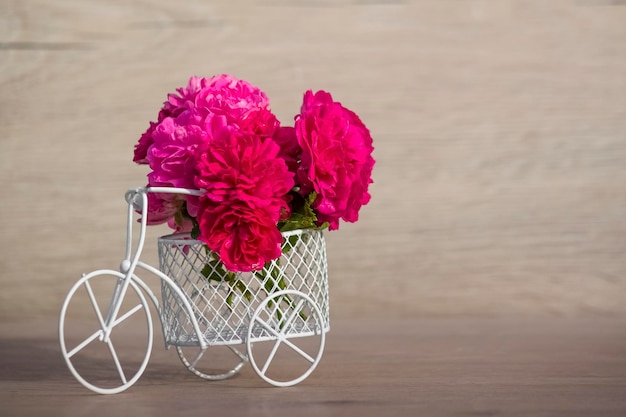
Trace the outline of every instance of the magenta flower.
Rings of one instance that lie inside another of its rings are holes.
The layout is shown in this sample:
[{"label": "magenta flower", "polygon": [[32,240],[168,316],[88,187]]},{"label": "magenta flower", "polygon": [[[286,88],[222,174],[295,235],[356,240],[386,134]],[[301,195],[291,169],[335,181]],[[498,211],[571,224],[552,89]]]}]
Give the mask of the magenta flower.
[{"label": "magenta flower", "polygon": [[182,113],[178,118],[167,117],[157,125],[152,135],[153,142],[148,151],[147,159],[152,170],[148,175],[150,185],[170,186],[174,187],[193,188],[194,184],[196,159],[197,154],[208,147],[207,133],[198,126],[187,122],[186,114]]},{"label": "magenta flower", "polygon": [[187,85],[168,95],[157,116],[135,145],[133,159],[137,164],[149,164],[148,185],[204,190],[202,197],[167,194],[149,194],[149,208],[145,214],[148,224],[166,223],[178,232],[188,232],[199,226],[199,239],[219,255],[226,267],[232,271],[248,271],[260,269],[269,261],[280,257],[282,238],[280,231],[321,226],[328,222],[330,230],[338,229],[340,220],[357,222],[360,208],[371,200],[368,190],[374,165],[372,139],[369,131],[356,114],[333,100],[329,92],[305,92],[300,114],[296,116],[294,127],[282,126],[270,109],[267,95],[254,85],[226,74],[208,78],[190,76]]},{"label": "magenta flower", "polygon": [[249,112],[240,120],[236,121],[240,131],[248,135],[254,135],[259,137],[262,139],[272,138],[281,125],[275,116],[269,109],[261,108]]},{"label": "magenta flower", "polygon": [[246,81],[237,79],[227,74],[215,76],[205,82],[207,86],[200,89],[195,97],[195,102],[193,107],[195,115],[205,123],[210,123],[210,119],[216,116],[225,116],[228,124],[238,123],[244,119],[251,112],[261,109],[268,109],[269,105],[269,101],[265,93],[253,85]]},{"label": "magenta flower", "polygon": [[319,223],[329,222],[329,230],[336,230],[339,226],[339,219],[350,222],[357,222],[359,209],[370,201],[368,186],[372,183],[371,174],[374,165],[372,139],[368,130],[355,113],[345,108],[338,102],[334,102],[331,95],[324,91],[313,92],[307,91],[304,96],[301,112],[296,118],[295,127],[297,137],[302,150],[301,164],[296,179],[301,184],[301,193],[306,193],[313,189],[318,195],[312,206],[317,211]]},{"label": "magenta flower", "polygon": [[197,168],[196,186],[207,191],[200,199],[198,218],[201,240],[205,242],[210,249],[218,253],[228,269],[235,271],[248,271],[262,268],[264,263],[279,256],[282,238],[276,224],[287,211],[287,194],[293,186],[293,173],[289,172],[285,161],[277,155],[281,149],[271,140],[264,140],[258,136],[250,135],[230,127],[226,127],[216,133],[209,151],[201,155]]},{"label": "magenta flower", "polygon": [[[163,105],[158,116],[157,122],[151,122],[147,130],[143,133],[135,147],[133,161],[139,164],[150,164],[149,154],[155,141],[155,135],[158,128],[166,119],[176,119],[179,126],[190,125],[195,125],[206,133],[202,139],[209,141],[216,124],[224,125],[239,124],[243,130],[256,128],[255,132],[265,137],[271,137],[279,124],[275,117],[269,110],[269,101],[264,92],[246,81],[237,79],[227,74],[222,74],[210,78],[191,76],[186,87],[177,89],[177,94],[168,94],[168,99]],[[165,147],[161,129],[159,148]],[[157,158],[163,157],[163,152],[158,152]],[[178,118],[185,113],[183,122]],[[250,118],[250,113],[259,113]],[[171,129],[171,125],[164,128]]]},{"label": "magenta flower", "polygon": [[134,156],[133,161],[139,164],[150,164],[147,158],[147,154],[150,147],[154,142],[153,136],[152,136],[158,124],[162,122],[165,118],[171,116],[171,111],[164,108],[162,108],[158,115],[157,123],[151,121],[147,130],[143,133],[135,147],[134,152]]},{"label": "magenta flower", "polygon": [[214,203],[206,199],[197,218],[201,232],[200,238],[212,251],[216,252],[227,269],[231,271],[250,271],[262,269],[265,263],[278,258],[281,253],[282,236],[276,225],[278,219],[267,208],[253,208],[241,200],[225,204]]},{"label": "magenta flower", "polygon": [[184,200],[181,196],[170,194],[164,194],[150,193],[147,194],[148,202],[148,209],[146,213],[146,220],[148,225],[155,225],[165,223],[171,220],[173,217],[182,207]]},{"label": "magenta flower", "polygon": [[188,82],[187,87],[179,88],[176,90],[178,94],[168,94],[168,99],[164,104],[163,111],[167,113],[167,116],[171,116],[176,117],[185,110],[192,109],[195,107],[195,98],[200,90],[207,87],[210,83],[210,79],[195,76],[191,76]]},{"label": "magenta flower", "polygon": [[225,127],[218,132],[211,143],[210,151],[202,154],[197,167],[198,173],[195,184],[198,188],[206,190],[205,197],[213,202],[227,204],[233,201],[243,201],[252,208],[271,207],[278,213],[284,204],[285,196],[294,186],[293,173],[290,173],[284,160],[278,156],[280,149],[278,145],[271,140],[263,140],[257,136],[249,135],[229,127]]},{"label": "magenta flower", "polygon": [[173,229],[175,233],[188,233],[192,231],[193,227],[193,223],[191,219],[184,217],[180,219],[180,223],[176,221],[177,220],[173,217],[168,220],[168,226]]},{"label": "magenta flower", "polygon": [[163,105],[158,115],[157,122],[151,122],[149,127],[140,138],[138,143],[135,148],[133,161],[139,164],[148,164],[147,156],[148,150],[154,141],[152,136],[158,124],[168,117],[177,117],[185,110],[193,108],[195,97],[200,89],[207,84],[208,79],[192,76],[189,80],[186,88],[177,88],[178,94],[168,94],[168,99]]},{"label": "magenta flower", "polygon": [[294,128],[290,127],[280,126],[275,132],[272,139],[280,148],[279,156],[285,160],[290,171],[296,173],[298,169],[302,151],[302,149],[299,144]]},{"label": "magenta flower", "polygon": [[152,135],[157,125],[156,123],[150,121],[150,126],[141,136],[138,142],[135,146],[134,153],[133,162],[140,164],[148,164],[147,155],[149,147],[153,144],[153,140]]}]

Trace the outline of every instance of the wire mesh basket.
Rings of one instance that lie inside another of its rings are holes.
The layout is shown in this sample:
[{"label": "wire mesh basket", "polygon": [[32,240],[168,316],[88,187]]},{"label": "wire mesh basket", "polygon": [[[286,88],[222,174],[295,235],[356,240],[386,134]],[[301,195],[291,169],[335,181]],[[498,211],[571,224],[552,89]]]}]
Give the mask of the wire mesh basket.
[{"label": "wire mesh basket", "polygon": [[[297,230],[283,233],[284,243],[281,257],[269,263],[260,271],[234,273],[226,270],[215,253],[211,251],[200,241],[183,234],[165,236],[158,239],[159,262],[160,270],[178,284],[191,305],[205,343],[209,345],[233,345],[249,342],[273,340],[277,331],[289,338],[315,335],[329,330],[329,304],[326,250],[324,236],[320,230]],[[166,345],[181,346],[199,346],[200,342],[191,319],[178,294],[168,285],[162,283],[162,301],[161,316]],[[291,293],[308,298],[310,302],[299,302]],[[322,318],[321,322],[315,313],[314,308],[318,309]],[[251,320],[254,313],[258,315],[257,320]],[[281,297],[272,297],[278,293]]]}]

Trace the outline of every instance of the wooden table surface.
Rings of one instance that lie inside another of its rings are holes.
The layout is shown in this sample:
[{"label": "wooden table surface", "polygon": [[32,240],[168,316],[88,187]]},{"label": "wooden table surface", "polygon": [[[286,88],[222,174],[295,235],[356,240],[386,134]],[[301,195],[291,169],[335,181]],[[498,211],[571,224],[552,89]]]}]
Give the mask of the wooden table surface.
[{"label": "wooden table surface", "polygon": [[[117,395],[96,395],[77,383],[67,369],[59,352],[55,321],[0,323],[0,416],[122,416],[126,415],[145,416],[436,416],[625,416],[626,409],[626,319],[464,319],[460,318],[392,321],[339,320],[333,323],[321,363],[310,377],[293,388],[274,388],[263,382],[248,365],[234,378],[217,382],[203,381],[185,370],[174,351],[164,350],[157,331],[153,355],[145,373],[133,387]],[[134,348],[130,338],[127,347]]]}]

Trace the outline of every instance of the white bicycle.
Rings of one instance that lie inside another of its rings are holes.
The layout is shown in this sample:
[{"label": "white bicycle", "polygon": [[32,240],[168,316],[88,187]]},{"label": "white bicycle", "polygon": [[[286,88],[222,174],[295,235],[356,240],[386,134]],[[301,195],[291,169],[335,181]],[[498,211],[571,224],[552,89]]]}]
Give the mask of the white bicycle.
[{"label": "white bicycle", "polygon": [[[110,394],[122,392],[137,382],[146,368],[151,354],[154,333],[150,307],[150,301],[159,315],[166,348],[174,346],[182,362],[189,371],[203,379],[220,380],[236,375],[246,362],[250,363],[258,376],[274,386],[290,386],[301,382],[311,374],[321,359],[329,326],[329,303],[326,249],[322,232],[317,230],[298,230],[283,233],[283,255],[260,271],[249,273],[233,273],[226,270],[217,257],[200,241],[192,239],[188,234],[167,235],[158,239],[159,269],[140,261],[146,237],[147,218],[148,193],[191,195],[199,196],[203,191],[179,188],[152,187],[129,190],[124,197],[128,203],[126,252],[118,270],[102,269],[83,275],[68,292],[60,312],[59,333],[61,352],[73,376],[85,387],[97,393]],[[138,275],[139,271],[154,274],[161,281],[161,302]],[[133,245],[135,213],[141,216],[137,243]],[[214,349],[214,360],[206,353]],[[137,342],[146,349],[137,350]]]}]

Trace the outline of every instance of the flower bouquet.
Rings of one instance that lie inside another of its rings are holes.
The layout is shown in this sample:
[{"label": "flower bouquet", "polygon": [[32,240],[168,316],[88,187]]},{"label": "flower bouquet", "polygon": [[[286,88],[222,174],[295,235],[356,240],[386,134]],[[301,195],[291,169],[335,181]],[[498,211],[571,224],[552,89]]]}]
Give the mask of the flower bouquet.
[{"label": "flower bouquet", "polygon": [[[299,251],[297,240],[304,238],[293,231],[338,230],[341,221],[356,222],[362,206],[370,201],[368,190],[374,165],[372,139],[369,131],[357,115],[334,100],[327,91],[305,91],[300,113],[295,116],[293,125],[282,125],[270,109],[268,97],[263,91],[246,81],[224,74],[209,78],[191,77],[186,86],[169,95],[159,112],[158,117],[141,136],[134,150],[134,162],[149,165],[148,187],[174,187],[203,190],[202,195],[148,194],[147,225],[167,223],[177,233],[185,233],[203,244],[200,250],[210,254],[201,261],[199,271],[207,282],[227,282],[229,290],[222,295],[231,311],[240,297],[249,300],[255,296],[245,282],[239,278],[241,273],[248,273],[259,279],[266,292],[286,288],[278,262],[287,251]],[[178,248],[188,256],[189,245]],[[194,295],[202,291],[196,288]]]}]

